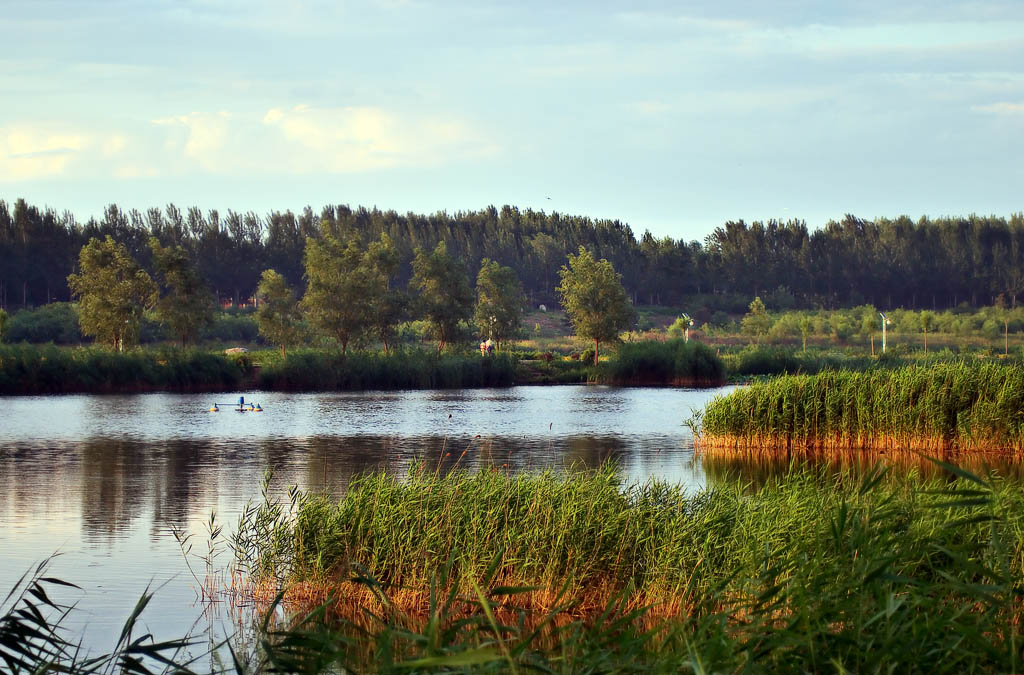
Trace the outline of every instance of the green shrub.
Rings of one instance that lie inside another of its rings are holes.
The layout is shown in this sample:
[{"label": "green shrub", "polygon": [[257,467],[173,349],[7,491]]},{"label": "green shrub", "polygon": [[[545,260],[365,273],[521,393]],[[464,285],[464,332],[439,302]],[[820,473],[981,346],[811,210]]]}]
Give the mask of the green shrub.
[{"label": "green shrub", "polygon": [[68,344],[77,344],[83,341],[78,322],[76,307],[71,303],[62,302],[48,304],[37,308],[18,311],[10,317],[7,342],[18,342]]}]

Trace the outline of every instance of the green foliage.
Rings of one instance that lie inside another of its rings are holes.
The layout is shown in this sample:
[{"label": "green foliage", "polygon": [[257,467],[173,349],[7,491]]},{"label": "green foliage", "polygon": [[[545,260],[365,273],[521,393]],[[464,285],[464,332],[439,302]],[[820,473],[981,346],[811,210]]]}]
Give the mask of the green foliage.
[{"label": "green foliage", "polygon": [[500,349],[502,343],[514,338],[520,330],[525,300],[521,284],[514,270],[489,259],[484,259],[477,277],[476,290],[477,299],[474,315],[474,320],[482,337],[495,341]]},{"label": "green foliage", "polygon": [[0,660],[6,673],[65,673],[73,675],[97,673],[132,673],[141,675],[163,671],[165,665],[175,672],[186,671],[191,662],[184,654],[197,642],[187,637],[157,643],[149,632],[140,633],[139,621],[153,594],[147,589],[141,596],[122,627],[113,650],[104,654],[91,653],[82,643],[73,641],[68,633],[67,618],[76,608],[56,600],[59,593],[78,588],[74,584],[45,575],[51,559],[47,559],[22,575],[0,605]]},{"label": "green foliage", "polygon": [[305,332],[300,311],[293,291],[284,278],[273,269],[263,271],[257,293],[258,305],[256,320],[260,334],[270,342],[281,349],[282,358],[286,358],[287,347],[297,345],[302,341]]},{"label": "green foliage", "polygon": [[196,340],[202,330],[213,325],[216,300],[192,264],[186,251],[180,246],[163,247],[155,237],[150,237],[149,244],[153,258],[153,262],[161,288],[161,295],[156,304],[157,316],[181,342],[182,347]]},{"label": "green foliage", "polygon": [[931,365],[852,372],[825,371],[816,375],[790,375],[743,387],[708,404],[704,412],[702,433],[711,438],[740,439],[747,444],[790,447],[790,443],[854,448],[879,446],[905,450],[914,449],[941,450],[953,445],[961,449],[1019,451],[1024,447],[1024,365],[954,362]]},{"label": "green foliage", "polygon": [[6,311],[0,308],[0,343],[3,343],[5,341],[9,328],[9,317]]},{"label": "green foliage", "polygon": [[126,353],[114,353],[96,348],[61,348],[53,346],[3,345],[0,349],[0,394],[49,394],[82,392],[105,393],[163,390],[188,391],[214,391],[234,388],[241,380],[244,371],[239,364],[221,355],[175,349],[153,350],[138,350]]},{"label": "green foliage", "polygon": [[80,273],[68,275],[68,283],[73,294],[79,298],[79,321],[83,334],[95,337],[98,341],[108,343],[118,351],[138,342],[140,323],[144,309],[153,307],[158,298],[156,285],[145,271],[138,265],[125,248],[108,235],[104,241],[93,238],[81,251],[79,257]]},{"label": "green foliage", "polygon": [[430,254],[417,248],[412,265],[413,276],[409,286],[417,294],[414,300],[419,314],[429,322],[440,352],[448,344],[456,341],[460,333],[460,324],[472,318],[474,297],[464,266],[448,253],[446,243],[442,240]]},{"label": "green foliage", "polygon": [[616,357],[602,365],[600,380],[618,384],[672,384],[690,386],[720,384],[725,381],[725,368],[721,359],[717,357],[713,350],[702,343],[684,341],[681,337],[666,342],[648,341],[626,343],[620,346]]},{"label": "green foliage", "polygon": [[611,263],[604,259],[596,260],[591,253],[581,246],[576,256],[569,254],[568,265],[563,265],[559,271],[561,281],[557,289],[562,305],[579,337],[592,340],[595,344],[594,363],[598,363],[600,343],[617,340],[620,332],[631,325],[635,315],[621,283],[621,276],[616,273]]},{"label": "green foliage", "polygon": [[252,343],[259,339],[259,332],[258,325],[255,319],[255,313],[243,313],[224,311],[214,314],[213,323],[202,331],[201,337],[206,340],[224,343],[245,344]]},{"label": "green foliage", "polygon": [[[293,491],[291,506],[268,499],[245,514],[234,542],[238,568],[259,579],[337,584],[338,579],[359,579],[339,593],[367,584],[385,608],[369,633],[360,623],[322,624],[317,635],[308,623],[277,637],[306,638],[309,659],[340,642],[349,647],[346,668],[354,671],[453,666],[465,670],[591,672],[1019,672],[1023,660],[1018,586],[1024,559],[1024,491],[1019,484],[970,474],[953,466],[940,478],[896,477],[874,468],[863,473],[793,470],[754,489],[737,480],[699,492],[657,481],[622,487],[622,476],[607,467],[591,472],[517,474],[490,471],[441,473],[419,464],[403,479],[382,471],[355,479],[339,500]],[[422,593],[426,614],[403,611],[393,594]],[[529,608],[535,591],[554,599],[548,612]],[[504,605],[503,623],[497,627],[490,601]],[[363,609],[343,610],[357,621]]]},{"label": "green foliage", "polygon": [[346,243],[327,233],[321,240],[307,238],[304,261],[308,286],[302,300],[302,305],[311,324],[325,334],[335,337],[345,353],[350,342],[360,340],[369,329],[372,304],[372,277],[367,273],[365,252],[361,247],[358,239],[354,234]]},{"label": "green foliage", "polygon": [[58,344],[76,344],[82,342],[83,338],[79,328],[78,315],[72,303],[51,303],[35,309],[21,311],[14,313],[9,320],[7,342],[52,342]]},{"label": "green foliage", "polygon": [[743,332],[757,339],[762,338],[772,326],[772,321],[768,314],[764,304],[759,297],[755,297],[749,306],[749,310],[742,320],[742,326]]},{"label": "green foliage", "polygon": [[408,294],[391,286],[391,280],[397,274],[400,263],[400,255],[387,233],[382,233],[379,240],[372,242],[368,248],[366,263],[366,273],[371,275],[373,282],[372,289],[370,326],[387,352],[396,339],[398,325],[407,318],[410,304]]}]

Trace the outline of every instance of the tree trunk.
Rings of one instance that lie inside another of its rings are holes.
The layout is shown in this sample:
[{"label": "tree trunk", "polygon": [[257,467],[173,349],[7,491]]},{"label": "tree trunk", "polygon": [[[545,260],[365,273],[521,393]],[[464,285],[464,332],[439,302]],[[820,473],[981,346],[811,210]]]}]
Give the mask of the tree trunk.
[{"label": "tree trunk", "polygon": [[598,365],[599,357],[599,340],[595,338],[595,345],[594,366]]},{"label": "tree trunk", "polygon": [[284,361],[286,361],[286,347],[285,345],[281,345],[281,349],[282,359]]}]

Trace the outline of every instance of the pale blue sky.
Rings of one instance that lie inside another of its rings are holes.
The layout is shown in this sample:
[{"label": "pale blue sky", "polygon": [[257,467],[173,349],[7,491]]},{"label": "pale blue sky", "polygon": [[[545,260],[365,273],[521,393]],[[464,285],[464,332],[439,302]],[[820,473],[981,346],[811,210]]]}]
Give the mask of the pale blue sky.
[{"label": "pale blue sky", "polygon": [[506,204],[624,220],[639,232],[699,239],[727,219],[805,218],[813,227],[849,212],[865,217],[1014,212],[1024,210],[1024,2],[654,2],[348,2],[0,0],[0,199],[23,198],[86,218],[111,203],[138,208],[167,205],[260,211],[339,203],[432,213]]}]

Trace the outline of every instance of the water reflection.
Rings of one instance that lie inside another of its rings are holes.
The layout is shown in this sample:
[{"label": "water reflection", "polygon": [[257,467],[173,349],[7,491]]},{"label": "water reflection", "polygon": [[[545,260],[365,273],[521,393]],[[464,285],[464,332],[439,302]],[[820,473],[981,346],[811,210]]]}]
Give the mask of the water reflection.
[{"label": "water reflection", "polygon": [[562,470],[594,468],[613,460],[629,479],[640,480],[652,474],[673,475],[696,486],[701,481],[696,469],[683,460],[692,453],[692,443],[662,435],[653,437],[641,447],[617,435],[548,437],[363,435],[350,437],[316,436],[299,439],[266,438],[252,443],[235,444],[178,438],[153,441],[106,437],[96,437],[55,448],[32,447],[0,451],[0,475],[9,479],[8,503],[2,508],[6,520],[44,520],[53,509],[79,514],[84,539],[96,544],[129,534],[143,521],[151,536],[158,539],[172,528],[184,528],[199,509],[220,508],[235,511],[257,494],[263,470],[272,471],[278,491],[292,484],[339,496],[356,475],[381,468],[402,476],[415,461],[435,470],[497,468],[513,472],[548,469]]}]

